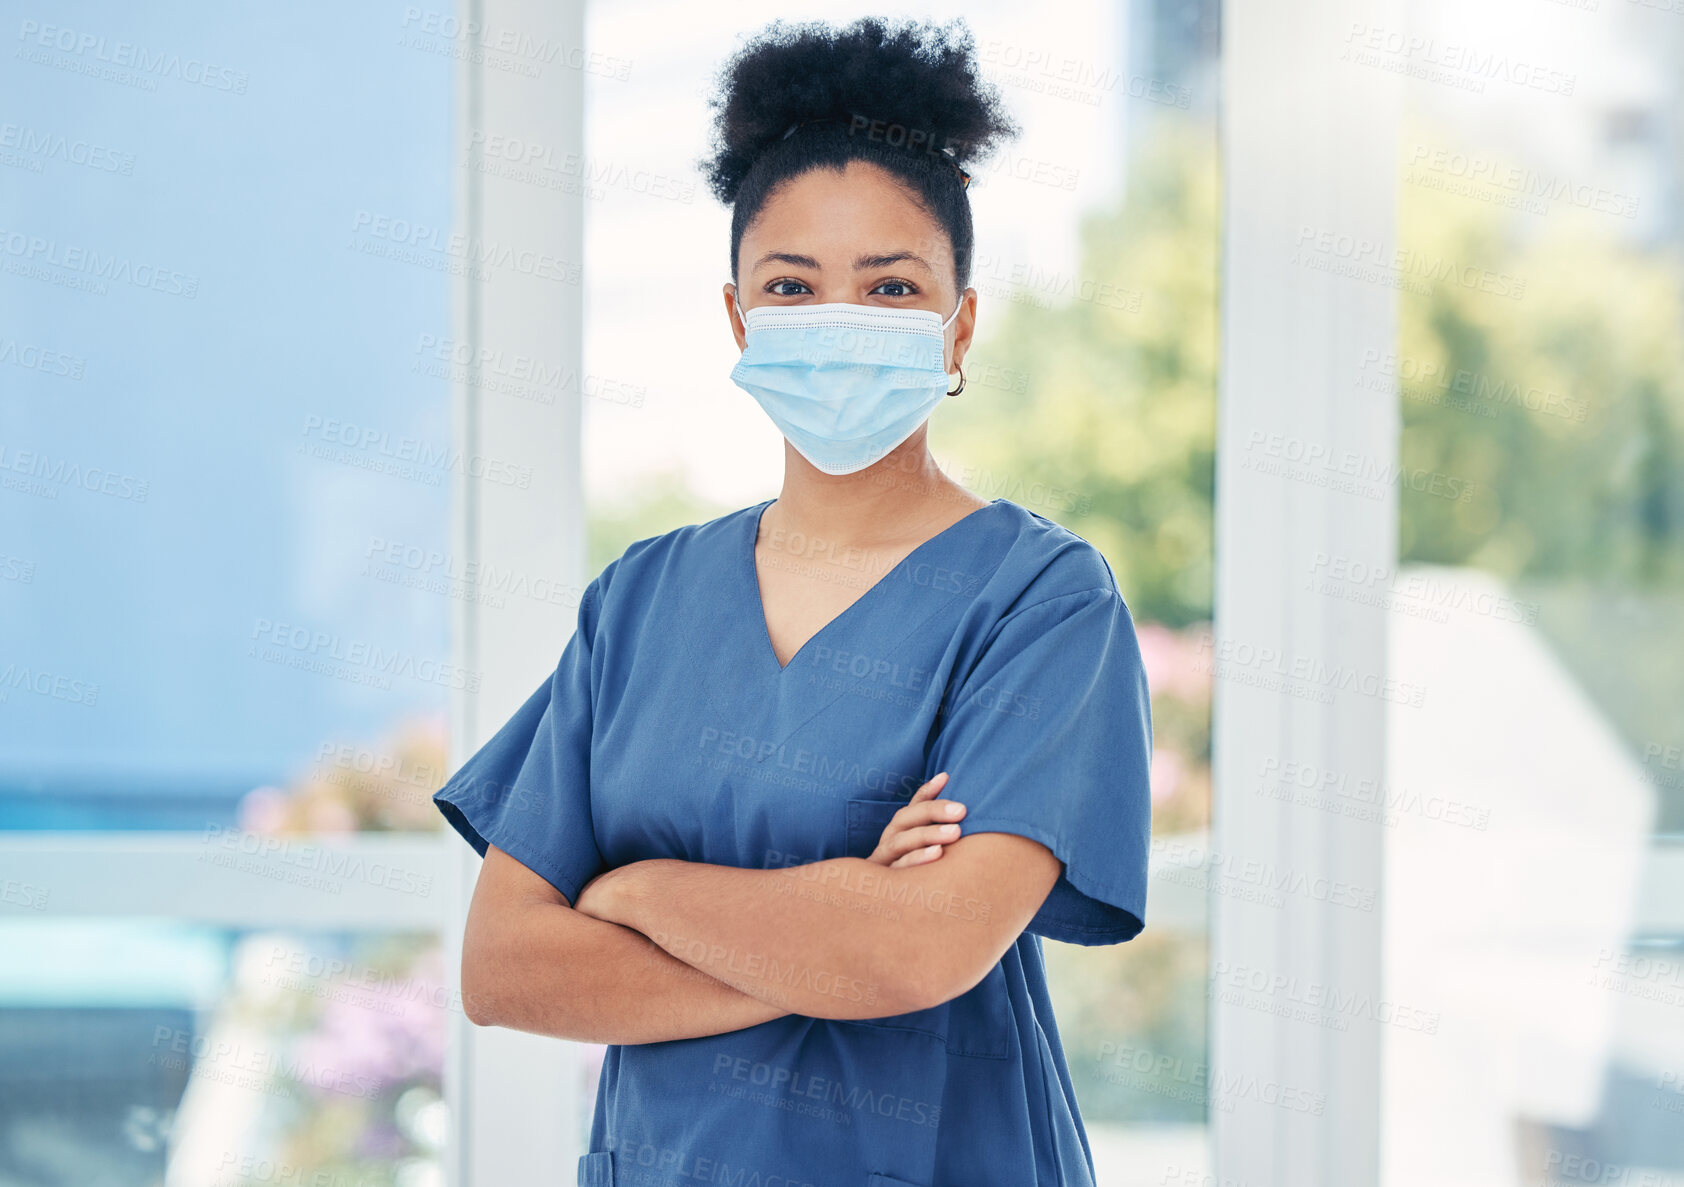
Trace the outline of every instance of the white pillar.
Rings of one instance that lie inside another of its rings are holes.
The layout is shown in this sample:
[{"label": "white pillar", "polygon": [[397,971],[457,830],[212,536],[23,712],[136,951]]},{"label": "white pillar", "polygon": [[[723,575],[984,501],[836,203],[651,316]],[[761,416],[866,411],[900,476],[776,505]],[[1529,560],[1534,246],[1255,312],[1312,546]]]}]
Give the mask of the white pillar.
[{"label": "white pillar", "polygon": [[[1211,1031],[1213,1131],[1215,1181],[1257,1187],[1360,1187],[1378,1182],[1379,1034],[1360,1002],[1380,999],[1381,827],[1265,793],[1293,763],[1348,781],[1383,778],[1385,612],[1315,592],[1317,558],[1343,557],[1384,566],[1395,559],[1397,398],[1356,385],[1364,350],[1392,351],[1396,320],[1389,262],[1395,249],[1396,76],[1345,57],[1353,26],[1404,28],[1397,1],[1278,0],[1224,7],[1220,128],[1223,187],[1222,347],[1216,489],[1216,598],[1210,661],[1215,670]],[[1355,909],[1320,894],[1333,882],[1375,892],[1371,910]],[[1247,897],[1258,872],[1276,893]],[[1343,270],[1357,251],[1365,252],[1362,276]]]},{"label": "white pillar", "polygon": [[[463,597],[455,606],[455,662],[480,679],[479,693],[457,692],[453,705],[453,769],[489,738],[556,665],[576,623],[577,591],[584,585],[584,513],[580,463],[583,199],[571,186],[538,184],[515,174],[538,154],[550,180],[563,181],[584,160],[584,6],[582,0],[458,0],[458,26],[447,35],[458,51],[458,96],[452,135],[457,227],[468,251],[454,286],[453,337],[470,360],[489,350],[492,365],[468,364],[456,378],[452,437],[464,460],[455,477],[453,559],[568,586],[571,598],[511,597],[495,609]],[[579,1090],[580,1047],[508,1030],[476,1028],[454,1010],[447,1087],[453,1118],[448,1168],[455,1187],[574,1181],[584,1109]],[[445,942],[452,977],[459,973],[461,921],[480,861],[452,831],[443,841],[456,854],[459,896]],[[530,384],[521,397],[490,382],[519,357],[532,360],[560,382]]]}]

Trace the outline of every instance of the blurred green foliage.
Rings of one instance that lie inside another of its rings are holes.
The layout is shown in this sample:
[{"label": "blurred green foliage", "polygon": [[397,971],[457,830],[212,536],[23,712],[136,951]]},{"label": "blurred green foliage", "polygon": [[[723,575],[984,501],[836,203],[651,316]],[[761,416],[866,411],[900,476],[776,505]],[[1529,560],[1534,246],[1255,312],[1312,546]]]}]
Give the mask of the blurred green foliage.
[{"label": "blurred green foliage", "polygon": [[1094,544],[1110,560],[1134,619],[1178,627],[1209,620],[1213,585],[1212,510],[1217,364],[1217,189],[1215,140],[1208,124],[1164,120],[1130,163],[1130,190],[1120,207],[1086,216],[1080,230],[1080,258],[1074,275],[1049,277],[1045,285],[1026,285],[1007,300],[979,291],[979,340],[967,360],[967,373],[981,378],[931,419],[931,448],[949,474],[983,497],[1003,496],[1062,524]]},{"label": "blurred green foliage", "polygon": [[[1684,253],[1675,239],[1644,240],[1624,217],[1553,203],[1544,215],[1517,215],[1479,198],[1406,183],[1399,194],[1399,246],[1429,261],[1440,259],[1523,281],[1517,298],[1482,292],[1478,286],[1439,282],[1400,291],[1398,348],[1392,366],[1401,400],[1403,464],[1457,477],[1474,488],[1465,502],[1405,488],[1400,501],[1399,552],[1403,560],[1475,567],[1503,579],[1519,602],[1536,608],[1536,628],[1614,730],[1657,793],[1657,830],[1684,831],[1684,775],[1654,758],[1684,744],[1684,434]],[[1422,126],[1405,134],[1412,143],[1454,144],[1449,130]]]},{"label": "blurred green foliage", "polygon": [[622,504],[604,505],[593,501],[589,508],[587,530],[587,579],[597,576],[608,563],[622,555],[630,543],[667,532],[688,524],[704,522],[738,508],[710,502],[696,494],[679,471],[665,473],[646,485],[635,499]]},{"label": "blurred green foliage", "polygon": [[[1494,295],[1475,286],[1439,281],[1400,292],[1396,364],[1402,401],[1402,462],[1462,478],[1476,489],[1465,503],[1406,489],[1400,510],[1400,555],[1404,560],[1472,565],[1504,579],[1592,577],[1628,590],[1678,585],[1684,577],[1684,273],[1677,244],[1632,244],[1624,218],[1552,207],[1542,223],[1466,196],[1406,183],[1399,194],[1399,246],[1422,257],[1507,275],[1524,282],[1517,298]],[[1416,143],[1451,143],[1448,129],[1414,128],[1407,138]]]}]

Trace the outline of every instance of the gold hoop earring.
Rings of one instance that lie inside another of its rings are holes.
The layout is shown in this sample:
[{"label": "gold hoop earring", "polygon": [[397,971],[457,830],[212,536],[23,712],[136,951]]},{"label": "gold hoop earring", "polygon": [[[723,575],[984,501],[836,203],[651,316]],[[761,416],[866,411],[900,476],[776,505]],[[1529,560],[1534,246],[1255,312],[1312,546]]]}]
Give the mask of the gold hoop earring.
[{"label": "gold hoop earring", "polygon": [[963,391],[966,381],[962,366],[961,364],[958,368],[960,376],[960,383],[958,388],[952,391],[945,393],[949,396],[957,396]]}]

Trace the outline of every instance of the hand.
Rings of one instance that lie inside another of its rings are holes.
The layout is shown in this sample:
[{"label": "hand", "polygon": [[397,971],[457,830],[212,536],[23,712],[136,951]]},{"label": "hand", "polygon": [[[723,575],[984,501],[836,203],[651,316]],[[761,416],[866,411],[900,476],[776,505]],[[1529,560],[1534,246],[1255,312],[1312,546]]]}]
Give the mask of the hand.
[{"label": "hand", "polygon": [[868,860],[893,868],[902,868],[926,863],[940,858],[945,845],[958,839],[960,832],[957,822],[964,815],[965,806],[957,801],[936,798],[948,779],[944,770],[922,785],[905,805],[894,814]]}]

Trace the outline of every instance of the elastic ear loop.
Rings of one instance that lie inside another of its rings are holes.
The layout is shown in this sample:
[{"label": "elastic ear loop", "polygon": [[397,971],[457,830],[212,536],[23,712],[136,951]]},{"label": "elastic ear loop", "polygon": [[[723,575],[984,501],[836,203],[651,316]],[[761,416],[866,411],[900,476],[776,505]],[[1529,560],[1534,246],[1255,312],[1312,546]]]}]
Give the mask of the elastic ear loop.
[{"label": "elastic ear loop", "polygon": [[[960,381],[959,389],[945,393],[949,396],[955,396],[964,390],[965,383],[965,379],[962,367],[959,367]],[[943,324],[944,333],[948,324],[950,324],[962,307],[964,298],[961,293],[958,307],[957,305],[954,312]]]}]

